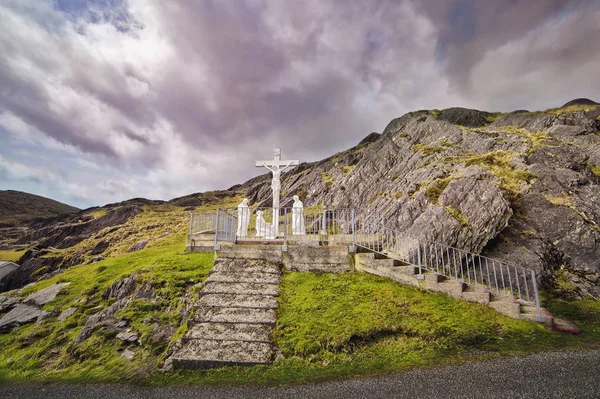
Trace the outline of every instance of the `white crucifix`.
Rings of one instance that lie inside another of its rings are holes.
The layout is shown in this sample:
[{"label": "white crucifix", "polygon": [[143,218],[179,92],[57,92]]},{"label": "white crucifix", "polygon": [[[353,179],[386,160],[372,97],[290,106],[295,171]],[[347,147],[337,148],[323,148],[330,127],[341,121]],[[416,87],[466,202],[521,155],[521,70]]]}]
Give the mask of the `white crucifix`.
[{"label": "white crucifix", "polygon": [[281,161],[281,148],[274,148],[274,159],[266,161],[256,161],[255,163],[256,167],[264,167],[271,171],[273,176],[271,186],[273,193],[273,225],[278,233],[279,219],[279,205],[281,186],[280,177],[282,172],[291,166],[295,166],[299,165],[299,160]]}]

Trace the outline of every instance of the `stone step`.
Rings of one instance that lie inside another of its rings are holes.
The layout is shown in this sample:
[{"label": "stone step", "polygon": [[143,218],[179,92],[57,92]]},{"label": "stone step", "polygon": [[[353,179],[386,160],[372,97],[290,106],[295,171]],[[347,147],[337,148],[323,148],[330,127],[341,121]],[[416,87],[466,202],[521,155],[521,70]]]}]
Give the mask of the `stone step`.
[{"label": "stone step", "polygon": [[217,260],[210,274],[217,273],[234,273],[238,272],[261,273],[268,273],[280,275],[281,271],[277,265],[269,263],[257,262],[249,262],[242,260],[225,259],[221,260]]},{"label": "stone step", "polygon": [[227,340],[222,341],[201,339],[194,339],[185,343],[180,350],[175,353],[173,357],[173,367],[181,369],[202,369],[221,366],[240,365],[267,364],[272,363],[272,348],[270,344],[262,342],[229,341]]},{"label": "stone step", "polygon": [[253,283],[276,284],[280,283],[281,278],[280,274],[255,272],[216,272],[211,274],[206,280],[206,282],[222,282],[245,283]]},{"label": "stone step", "polygon": [[488,305],[493,308],[500,313],[512,318],[519,319],[521,312],[521,305],[513,298],[505,297],[497,295],[491,295],[491,299]]},{"label": "stone step", "polygon": [[198,323],[193,326],[185,335],[183,342],[196,339],[228,341],[263,342],[269,343],[271,327],[264,324],[251,324],[239,323],[235,324],[229,323]]},{"label": "stone step", "polygon": [[393,272],[407,275],[412,276],[419,274],[419,268],[411,265],[412,266],[394,266],[393,268]]},{"label": "stone step", "polygon": [[232,294],[255,295],[264,295],[279,296],[279,286],[272,284],[244,283],[231,283],[211,282],[207,282],[202,290],[201,295],[210,294]]},{"label": "stone step", "polygon": [[277,309],[277,300],[274,296],[266,295],[247,295],[225,294],[208,294],[201,296],[195,307],[229,307],[252,308]]},{"label": "stone step", "polygon": [[243,308],[235,307],[231,308],[215,307],[198,307],[193,318],[195,322],[202,323],[236,323],[259,324],[274,325],[276,321],[276,310],[272,309],[265,309]]},{"label": "stone step", "polygon": [[486,305],[490,304],[491,297],[490,292],[486,289],[481,288],[477,289],[470,288],[469,287],[467,291],[463,291],[460,298],[468,302],[477,303]]}]

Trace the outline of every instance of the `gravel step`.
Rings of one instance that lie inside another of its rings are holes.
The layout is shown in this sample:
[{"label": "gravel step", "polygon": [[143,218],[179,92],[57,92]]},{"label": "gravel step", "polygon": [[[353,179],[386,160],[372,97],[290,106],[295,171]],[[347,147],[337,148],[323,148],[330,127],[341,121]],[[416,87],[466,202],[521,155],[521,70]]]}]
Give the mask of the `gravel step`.
[{"label": "gravel step", "polygon": [[251,308],[276,309],[278,305],[277,300],[274,296],[266,295],[246,295],[224,294],[205,294],[196,302],[196,307],[228,307]]},{"label": "gravel step", "polygon": [[206,282],[201,294],[232,294],[255,295],[264,295],[279,296],[279,287],[273,284],[253,283],[232,283],[210,282]]},{"label": "gravel step", "polygon": [[173,357],[173,364],[174,368],[199,369],[222,366],[237,365],[267,364],[272,362],[272,348],[270,344],[262,342],[254,342],[232,341],[226,340],[222,341],[201,339],[195,339],[187,342]]},{"label": "gravel step", "polygon": [[270,326],[262,324],[249,324],[241,323],[237,324],[227,323],[198,323],[191,328],[186,334],[183,340],[184,342],[195,339],[236,341],[257,342],[270,342]]},{"label": "gravel step", "polygon": [[250,272],[218,272],[216,273],[212,273],[206,280],[206,282],[222,282],[245,283],[279,284],[281,279],[281,275],[272,273]]},{"label": "gravel step", "polygon": [[232,308],[212,307],[207,307],[205,308],[198,308],[195,313],[194,318],[195,321],[201,323],[209,322],[220,323],[238,323],[274,325],[276,321],[276,311],[272,309]]}]

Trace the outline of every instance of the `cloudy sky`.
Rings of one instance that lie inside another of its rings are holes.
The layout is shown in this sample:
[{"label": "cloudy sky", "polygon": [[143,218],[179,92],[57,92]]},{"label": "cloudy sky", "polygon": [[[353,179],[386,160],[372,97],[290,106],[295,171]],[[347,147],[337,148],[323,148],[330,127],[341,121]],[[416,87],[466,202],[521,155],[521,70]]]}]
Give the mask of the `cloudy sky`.
[{"label": "cloudy sky", "polygon": [[273,147],[281,146],[284,158],[315,161],[354,145],[372,131],[381,132],[390,120],[412,110],[461,106],[489,110],[546,109],[580,96],[600,100],[600,1],[543,0],[372,0],[307,1],[279,0],[94,0],[0,0],[0,189],[15,189],[43,195],[83,208],[138,197],[169,199],[190,193],[228,187],[260,173],[252,161],[271,157]]}]

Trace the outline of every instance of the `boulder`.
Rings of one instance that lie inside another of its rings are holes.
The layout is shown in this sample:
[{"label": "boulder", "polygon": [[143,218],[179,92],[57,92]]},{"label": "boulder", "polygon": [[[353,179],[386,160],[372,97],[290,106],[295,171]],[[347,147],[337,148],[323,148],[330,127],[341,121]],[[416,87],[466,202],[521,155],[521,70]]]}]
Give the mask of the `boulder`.
[{"label": "boulder", "polygon": [[47,303],[51,302],[63,288],[69,285],[71,283],[58,283],[60,284],[55,284],[48,287],[30,295],[30,296],[25,299],[24,303],[40,307]]},{"label": "boulder", "polygon": [[63,321],[76,312],[77,308],[73,307],[70,307],[62,311],[58,317],[59,322],[60,321]]},{"label": "boulder", "polygon": [[141,250],[145,248],[148,243],[148,241],[146,240],[142,240],[133,245],[127,252],[133,252]]},{"label": "boulder", "polygon": [[27,304],[18,305],[0,319],[0,333],[6,333],[15,328],[24,324],[31,323],[37,320],[44,313],[39,307]]}]

